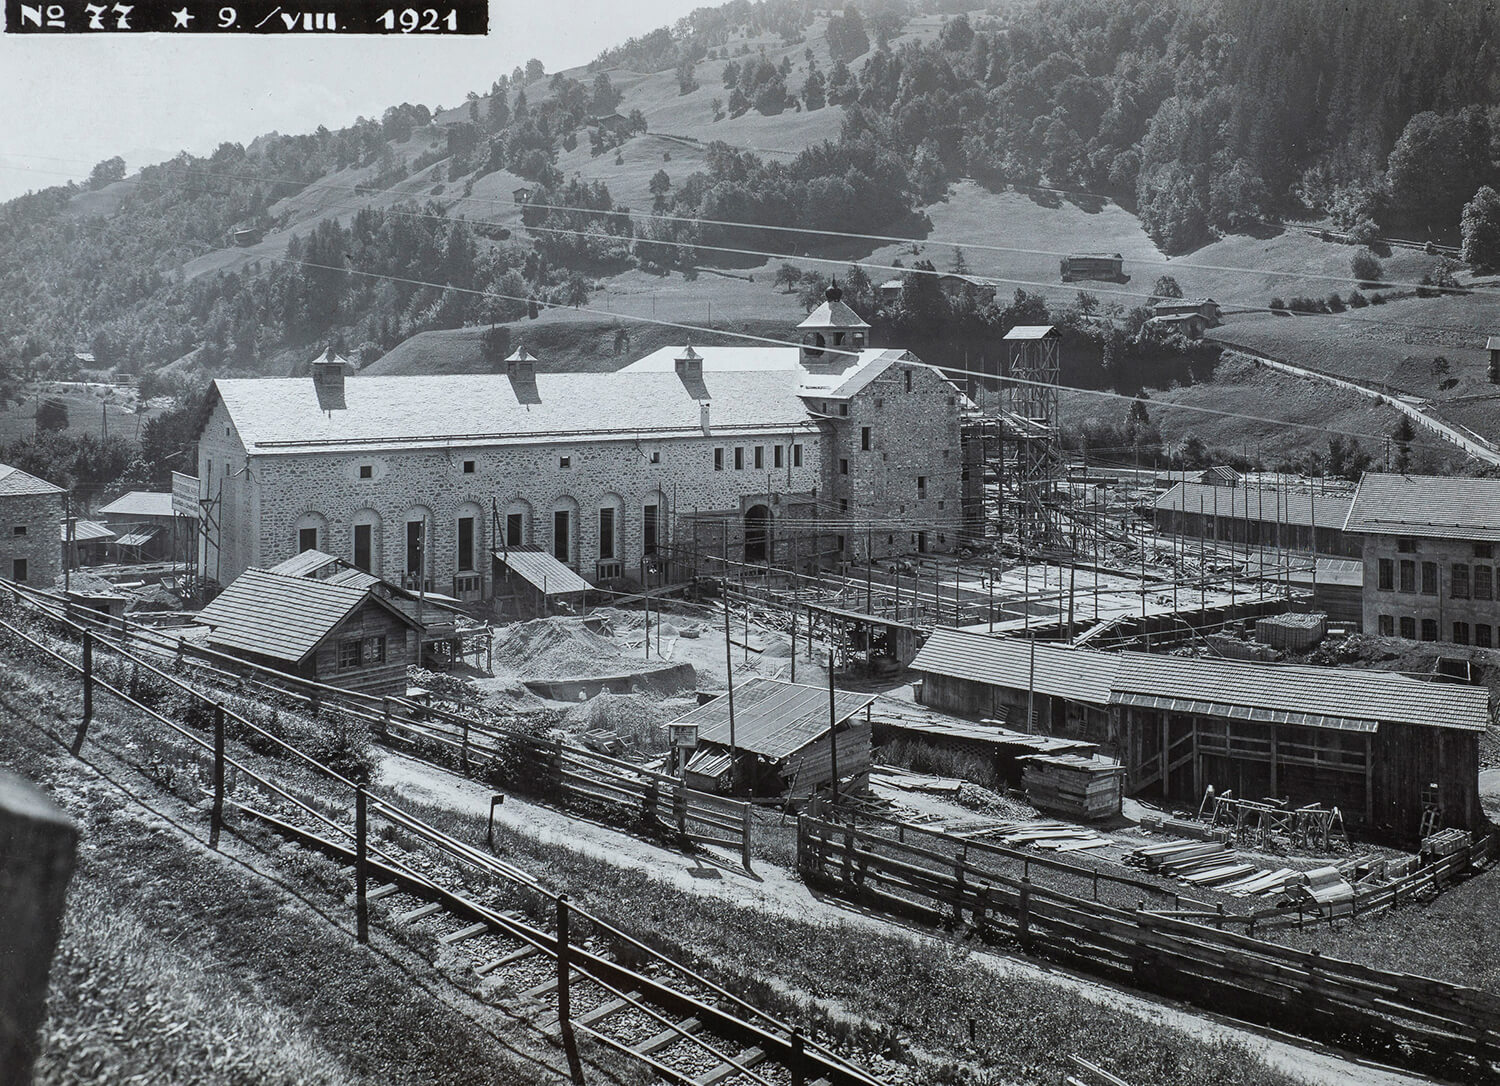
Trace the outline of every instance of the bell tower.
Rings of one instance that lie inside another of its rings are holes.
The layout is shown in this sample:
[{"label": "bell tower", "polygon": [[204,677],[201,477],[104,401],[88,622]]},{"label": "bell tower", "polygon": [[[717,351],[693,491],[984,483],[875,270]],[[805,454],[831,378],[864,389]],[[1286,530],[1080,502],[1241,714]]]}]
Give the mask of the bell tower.
[{"label": "bell tower", "polygon": [[797,328],[800,340],[800,361],[804,366],[821,364],[844,368],[852,361],[851,354],[868,348],[870,325],[842,301],[842,292],[834,280],[825,293],[825,302],[819,305]]}]

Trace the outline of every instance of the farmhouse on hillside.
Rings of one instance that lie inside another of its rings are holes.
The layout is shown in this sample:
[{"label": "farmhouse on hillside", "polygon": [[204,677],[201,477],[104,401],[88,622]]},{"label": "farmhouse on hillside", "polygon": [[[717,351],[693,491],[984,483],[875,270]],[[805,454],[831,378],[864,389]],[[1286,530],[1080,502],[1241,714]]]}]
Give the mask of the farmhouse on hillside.
[{"label": "farmhouse on hillside", "polygon": [[12,466],[0,464],[0,577],[38,587],[50,591],[60,570],[60,553],[56,542],[63,524],[63,489]]},{"label": "farmhouse on hillside", "polygon": [[[506,551],[536,546],[586,581],[682,579],[741,563],[804,570],[913,551],[950,552],[962,512],[960,421],[970,402],[939,370],[900,350],[869,347],[869,325],[848,307],[837,288],[795,331],[801,347],[666,347],[614,373],[539,373],[537,361],[520,349],[495,373],[463,375],[355,376],[340,362],[317,359],[310,378],[216,380],[198,436],[199,478],[218,500],[216,529],[202,541],[202,564],[226,579],[313,548],[343,557],[356,567],[409,588],[424,586],[465,600],[492,600]],[[868,516],[910,522],[914,529],[844,534],[843,522]]]},{"label": "farmhouse on hillside", "polygon": [[938,628],[911,665],[922,677],[922,703],[943,711],[1022,722],[1030,730],[1088,740],[1125,765],[1127,793],[1150,793],[1196,807],[1208,787],[1246,797],[1280,797],[1297,806],[1313,803],[1336,806],[1371,837],[1408,843],[1419,835],[1427,807],[1434,806],[1441,825],[1472,829],[1482,824],[1478,792],[1478,741],[1489,725],[1489,692],[1479,687],[1426,681],[1393,672],[1280,665],[1134,652],[1110,653]]},{"label": "farmhouse on hillside", "polygon": [[257,569],[248,569],[196,616],[197,622],[210,628],[206,643],[221,652],[300,677],[333,686],[379,695],[405,693],[407,666],[416,662],[421,628],[416,620],[371,589]]}]

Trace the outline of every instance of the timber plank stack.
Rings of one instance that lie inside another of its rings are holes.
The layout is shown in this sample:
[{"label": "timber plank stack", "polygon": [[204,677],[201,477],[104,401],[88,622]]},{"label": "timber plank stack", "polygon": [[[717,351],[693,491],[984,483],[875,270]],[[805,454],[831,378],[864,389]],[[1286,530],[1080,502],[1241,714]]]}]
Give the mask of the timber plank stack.
[{"label": "timber plank stack", "polygon": [[1083,820],[1102,820],[1121,813],[1121,796],[1124,766],[1103,756],[1059,755],[1035,755],[1025,759],[1022,782],[1028,800],[1033,806]]}]

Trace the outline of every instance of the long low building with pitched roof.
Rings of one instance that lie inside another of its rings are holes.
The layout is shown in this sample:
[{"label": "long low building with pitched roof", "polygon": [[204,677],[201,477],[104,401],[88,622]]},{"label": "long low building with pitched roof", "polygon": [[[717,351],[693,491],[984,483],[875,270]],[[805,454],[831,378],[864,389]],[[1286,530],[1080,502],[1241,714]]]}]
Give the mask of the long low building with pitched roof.
[{"label": "long low building with pitched roof", "polygon": [[1490,698],[1486,688],[1431,681],[1388,671],[1298,666],[1132,652],[1108,653],[1047,643],[938,628],[911,665],[922,676],[921,701],[936,709],[969,716],[1006,719],[1036,732],[1091,741],[1126,765],[1128,791],[1158,795],[1196,807],[1208,786],[1246,798],[1278,797],[1296,804],[1338,805],[1346,819],[1378,837],[1406,842],[1418,835],[1427,805],[1437,806],[1442,825],[1475,828],[1483,822],[1478,796],[1478,741],[1490,724]]},{"label": "long low building with pitched roof", "polygon": [[[941,372],[902,351],[869,347],[867,326],[834,290],[796,330],[802,346],[667,348],[613,373],[542,373],[524,348],[512,355],[502,372],[422,376],[361,376],[333,353],[312,363],[312,377],[216,381],[199,434],[199,474],[212,525],[201,555],[204,574],[226,583],[246,568],[269,565],[311,548],[335,554],[386,579],[475,601],[492,599],[499,552],[536,546],[592,584],[624,577],[644,582],[692,575],[703,558],[804,569],[865,557],[953,548],[961,505],[960,416],[969,402]],[[838,523],[874,517],[886,530],[844,534]]]}]

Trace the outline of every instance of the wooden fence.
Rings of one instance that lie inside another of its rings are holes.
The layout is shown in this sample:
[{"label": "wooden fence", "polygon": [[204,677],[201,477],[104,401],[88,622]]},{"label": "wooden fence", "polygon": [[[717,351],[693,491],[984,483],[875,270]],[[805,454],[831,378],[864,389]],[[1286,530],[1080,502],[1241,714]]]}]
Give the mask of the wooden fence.
[{"label": "wooden fence", "polygon": [[1193,919],[1107,905],[988,871],[982,862],[803,815],[798,826],[798,867],[805,881],[838,891],[876,908],[941,923],[966,924],[988,939],[1013,940],[1025,951],[1219,1011],[1431,1069],[1435,1063],[1466,1080],[1500,1081],[1500,997],[1485,991],[1440,980],[1379,970],[1207,926],[1212,913]]},{"label": "wooden fence", "polygon": [[751,870],[751,804],[688,788],[680,779],[568,743],[543,737],[490,718],[478,719],[395,696],[379,696],[336,687],[278,671],[117,618],[113,619],[65,600],[16,586],[15,599],[37,615],[90,629],[97,647],[148,655],[160,665],[190,670],[218,686],[259,696],[288,698],[314,713],[333,710],[370,725],[376,735],[421,756],[441,755],[441,761],[479,779],[491,779],[491,765],[513,763],[522,769],[505,774],[510,788],[602,813],[612,820],[651,827],[696,845],[715,845],[738,853],[745,870]]}]

